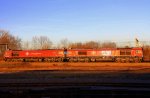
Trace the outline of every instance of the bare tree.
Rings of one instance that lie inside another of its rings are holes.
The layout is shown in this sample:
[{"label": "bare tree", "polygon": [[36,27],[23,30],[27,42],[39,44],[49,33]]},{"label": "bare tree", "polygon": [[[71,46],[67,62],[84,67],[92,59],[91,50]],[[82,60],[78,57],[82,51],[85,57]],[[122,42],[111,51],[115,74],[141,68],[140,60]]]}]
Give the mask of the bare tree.
[{"label": "bare tree", "polygon": [[104,48],[116,48],[116,46],[117,48],[116,43],[112,42],[105,42],[103,43],[102,43],[101,47]]},{"label": "bare tree", "polygon": [[82,49],[83,48],[83,44],[81,42],[77,42],[75,43],[70,43],[69,46],[70,48],[75,49]]},{"label": "bare tree", "polygon": [[34,49],[47,49],[51,48],[52,44],[52,43],[48,37],[46,36],[40,36],[38,37],[36,36],[32,38],[33,48]]},{"label": "bare tree", "polygon": [[99,43],[94,41],[88,41],[90,42],[86,42],[84,45],[86,49],[95,49],[99,48]]},{"label": "bare tree", "polygon": [[38,41],[38,37],[36,36],[35,35],[32,39],[32,49],[38,49],[39,48]]},{"label": "bare tree", "polygon": [[59,45],[60,45],[61,48],[68,48],[69,44],[69,42],[67,38],[61,40]]},{"label": "bare tree", "polygon": [[88,42],[83,43],[79,42],[75,43],[70,43],[69,46],[70,47],[73,49],[78,49],[76,48],[81,49],[93,49],[106,48],[116,48],[116,43],[112,42],[106,42],[102,43],[94,41],[90,41]]},{"label": "bare tree", "polygon": [[[0,44],[8,44],[8,48],[14,50],[16,50],[21,49],[21,39],[18,37],[11,35],[8,31],[2,30],[0,30]],[[4,46],[0,46],[1,56],[3,54],[5,50]]]},{"label": "bare tree", "polygon": [[22,48],[23,50],[27,50],[31,49],[30,44],[30,42],[28,41],[24,41],[22,44]]}]

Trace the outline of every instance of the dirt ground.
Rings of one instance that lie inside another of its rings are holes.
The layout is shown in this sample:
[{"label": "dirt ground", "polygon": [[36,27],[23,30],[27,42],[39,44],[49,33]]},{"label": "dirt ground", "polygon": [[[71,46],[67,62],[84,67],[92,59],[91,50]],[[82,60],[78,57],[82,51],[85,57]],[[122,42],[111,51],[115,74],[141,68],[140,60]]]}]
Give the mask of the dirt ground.
[{"label": "dirt ground", "polygon": [[80,71],[110,71],[108,72],[113,71],[123,71],[143,73],[150,73],[150,63],[119,63],[107,62],[91,63],[79,62],[81,63],[76,63],[60,62],[62,63],[55,62],[51,63],[47,62],[41,63],[43,62],[7,62],[1,61],[0,64],[0,73],[9,73],[14,72],[31,71],[39,71],[46,70],[50,71],[48,70],[55,71],[77,71],[75,70]]}]

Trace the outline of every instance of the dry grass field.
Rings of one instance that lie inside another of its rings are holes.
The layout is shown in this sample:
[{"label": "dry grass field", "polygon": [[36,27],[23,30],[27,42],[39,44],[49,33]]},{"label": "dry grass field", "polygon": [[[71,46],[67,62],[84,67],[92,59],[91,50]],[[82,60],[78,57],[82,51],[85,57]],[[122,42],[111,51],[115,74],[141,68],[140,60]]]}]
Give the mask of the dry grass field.
[{"label": "dry grass field", "polygon": [[109,62],[93,63],[83,63],[85,62],[76,63],[60,62],[62,63],[55,62],[51,63],[45,62],[47,63],[43,62],[45,63],[39,62],[7,62],[1,61],[0,64],[0,73],[9,73],[14,72],[31,71],[40,71],[42,70],[51,71],[49,70],[54,71],[110,71],[108,72],[113,71],[123,71],[143,73],[150,73],[150,63],[117,63]]}]

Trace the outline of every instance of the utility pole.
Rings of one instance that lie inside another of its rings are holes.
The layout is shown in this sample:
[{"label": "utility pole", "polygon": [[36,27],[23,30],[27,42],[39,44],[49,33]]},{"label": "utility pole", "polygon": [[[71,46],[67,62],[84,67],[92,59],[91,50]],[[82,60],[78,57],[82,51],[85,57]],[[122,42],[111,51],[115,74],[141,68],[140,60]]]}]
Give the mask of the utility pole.
[{"label": "utility pole", "polygon": [[141,46],[139,44],[139,41],[136,37],[135,40],[135,46],[137,47]]}]

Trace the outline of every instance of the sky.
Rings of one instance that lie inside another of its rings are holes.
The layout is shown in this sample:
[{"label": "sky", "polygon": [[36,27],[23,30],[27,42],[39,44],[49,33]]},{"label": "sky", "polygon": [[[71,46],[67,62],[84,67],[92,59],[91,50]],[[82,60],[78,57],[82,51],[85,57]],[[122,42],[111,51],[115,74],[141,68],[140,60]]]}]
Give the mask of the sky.
[{"label": "sky", "polygon": [[9,31],[12,35],[20,37],[22,40],[26,41],[30,40],[35,36],[46,36],[50,38],[54,43],[66,38],[72,42],[77,41],[88,41],[92,40],[97,41],[133,41],[136,37],[140,40],[149,41],[150,33],[150,0],[0,0],[0,28]]}]

